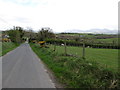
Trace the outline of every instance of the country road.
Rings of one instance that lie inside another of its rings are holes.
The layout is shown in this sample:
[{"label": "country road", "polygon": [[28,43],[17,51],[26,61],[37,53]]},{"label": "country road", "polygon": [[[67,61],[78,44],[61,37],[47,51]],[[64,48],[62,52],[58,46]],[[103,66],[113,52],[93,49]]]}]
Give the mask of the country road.
[{"label": "country road", "polygon": [[49,76],[44,67],[44,66],[40,60],[36,55],[31,49],[29,45],[29,44],[26,43],[19,46],[19,47],[5,55],[5,56],[2,57],[2,88],[55,88],[54,83],[53,85],[52,81]]}]

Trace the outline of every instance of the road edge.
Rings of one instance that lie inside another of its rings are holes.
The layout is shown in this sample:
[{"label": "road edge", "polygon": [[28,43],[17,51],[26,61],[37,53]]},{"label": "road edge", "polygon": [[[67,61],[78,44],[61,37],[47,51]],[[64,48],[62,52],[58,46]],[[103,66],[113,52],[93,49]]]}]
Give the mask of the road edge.
[{"label": "road edge", "polygon": [[43,65],[43,66],[46,70],[46,72],[47,72],[49,76],[52,81],[52,82],[55,86],[55,88],[64,88],[64,85],[59,82],[56,76],[55,76],[53,71],[49,68],[48,68],[47,64],[44,63],[38,56],[32,49],[30,45],[29,44],[30,48],[39,60]]}]

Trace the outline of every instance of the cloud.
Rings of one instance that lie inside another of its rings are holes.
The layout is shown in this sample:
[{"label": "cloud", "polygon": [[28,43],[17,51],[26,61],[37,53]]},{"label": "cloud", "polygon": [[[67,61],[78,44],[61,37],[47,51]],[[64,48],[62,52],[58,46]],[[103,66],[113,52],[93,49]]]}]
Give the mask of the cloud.
[{"label": "cloud", "polygon": [[0,17],[9,23],[9,26],[8,24],[4,22],[0,22],[1,24],[0,28],[1,30],[5,23],[9,27],[11,27],[13,25],[20,25],[23,27],[31,27],[36,30],[37,30],[41,27],[49,27],[53,29],[54,31],[58,32],[62,32],[66,30],[75,29],[87,30],[89,29],[96,28],[100,28],[117,29],[118,15],[118,6],[117,8],[118,1],[112,0],[0,0]]},{"label": "cloud", "polygon": [[19,3],[22,4],[30,3],[32,1],[30,0],[4,0],[7,2],[11,2],[19,4]]},{"label": "cloud", "polygon": [[4,2],[9,3],[7,2],[11,3],[23,6],[31,6],[29,7],[33,6],[32,7],[39,5],[46,5],[48,0],[4,0]]}]

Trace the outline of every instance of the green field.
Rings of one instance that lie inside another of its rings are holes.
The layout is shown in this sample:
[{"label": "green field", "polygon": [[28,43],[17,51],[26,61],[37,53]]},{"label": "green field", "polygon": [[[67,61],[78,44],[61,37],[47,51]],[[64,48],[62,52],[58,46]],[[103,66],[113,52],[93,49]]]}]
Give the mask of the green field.
[{"label": "green field", "polygon": [[0,44],[2,47],[0,50],[0,54],[1,56],[6,54],[8,52],[12,50],[18,46],[19,45],[11,42],[4,42],[0,43]]},{"label": "green field", "polygon": [[[80,57],[64,56],[64,47],[62,46],[57,46],[56,49],[57,49],[55,53],[53,50],[53,45],[49,46],[51,48],[39,48],[41,47],[37,44],[30,44],[33,50],[41,59],[48,67],[49,68],[53,71],[55,76],[56,76],[58,81],[65,85],[64,87],[71,88],[87,88],[87,87],[91,88],[95,88],[114,87],[118,87],[119,86],[118,84],[115,86],[114,84],[112,87],[112,83],[111,80],[117,80],[119,77],[120,76],[118,72],[116,72],[117,70],[117,59],[116,61],[117,55],[117,50],[107,49],[97,49],[87,48],[86,51],[86,59],[83,59]],[[82,48],[80,47],[67,47],[68,53],[71,54],[77,54],[75,55],[81,56]],[[105,68],[103,64],[105,64],[110,67]],[[109,61],[112,60],[112,62]],[[100,63],[95,63],[98,62]]]},{"label": "green field", "polygon": [[[101,49],[91,48],[87,48],[85,49],[86,53],[85,54],[86,60],[95,61],[99,63],[104,66],[108,66],[106,67],[112,70],[117,70],[118,68],[118,50],[116,49]],[[77,47],[67,46],[67,53],[70,54],[71,54],[82,57],[82,47]],[[60,54],[64,53],[64,46],[56,46],[56,52]],[[55,47],[52,45],[50,45],[50,49],[52,49]]]},{"label": "green field", "polygon": [[118,44],[118,38],[110,38],[108,39],[96,39],[96,41],[99,41],[107,43],[113,43],[113,40],[115,44]]},{"label": "green field", "polygon": [[[78,37],[81,35],[85,36],[83,37],[82,38],[88,38],[85,40],[89,42],[89,38],[91,43],[91,40],[95,42],[93,43],[103,43],[107,44],[105,43],[117,45],[118,43],[118,38],[117,34],[115,35],[99,34],[89,34],[85,33],[87,34],[83,33],[72,33],[74,34],[70,33],[72,34],[57,34],[57,36],[68,36],[68,37],[65,38],[69,38],[69,36],[77,36]],[[98,37],[100,38],[102,39],[98,39]],[[79,38],[80,39],[81,39],[81,37]],[[104,38],[104,39],[103,40],[103,38]]]}]

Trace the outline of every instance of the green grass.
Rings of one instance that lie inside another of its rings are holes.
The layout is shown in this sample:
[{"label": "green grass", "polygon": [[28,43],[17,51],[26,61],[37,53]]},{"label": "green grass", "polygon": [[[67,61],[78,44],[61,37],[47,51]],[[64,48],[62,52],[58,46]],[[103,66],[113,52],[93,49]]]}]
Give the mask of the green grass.
[{"label": "green grass", "polygon": [[[85,54],[86,60],[91,61],[95,61],[99,63],[104,66],[107,66],[108,69],[117,71],[118,69],[118,50],[116,49],[102,49],[90,48],[86,48],[85,50]],[[71,54],[82,57],[82,47],[77,47],[67,46],[67,53],[70,54]],[[64,46],[56,46],[56,52],[60,54],[64,53]],[[52,45],[50,45],[50,49],[52,49],[55,47]]]},{"label": "green grass", "polygon": [[56,34],[58,35],[62,35],[67,36],[65,35],[70,36],[78,36],[79,38],[80,35],[84,35],[84,37],[90,37],[88,38],[93,37],[94,37],[94,35],[90,35],[86,33],[70,33],[68,34]]},{"label": "green grass", "polygon": [[12,50],[18,46],[18,44],[10,42],[4,42],[0,43],[2,47],[0,50],[0,55],[2,56],[6,54],[8,52]]},{"label": "green grass", "polygon": [[[85,87],[94,88],[100,88],[107,87],[105,88],[111,87],[111,86],[114,88],[114,84],[113,87],[111,80],[117,80],[119,77],[120,76],[118,72],[114,72],[106,68],[102,67],[97,63],[90,60],[88,61],[79,57],[80,58],[65,56],[61,55],[62,52],[63,54],[62,48],[64,47],[59,47],[59,53],[52,50],[52,48],[39,48],[41,47],[37,44],[30,44],[30,45],[35,53],[39,56],[48,67],[52,70],[59,81],[65,85],[65,88],[87,88]],[[118,88],[118,85],[117,86]]]},{"label": "green grass", "polygon": [[108,39],[96,39],[96,41],[99,41],[107,43],[113,43],[113,40],[115,44],[118,44],[118,38],[110,38]]}]

